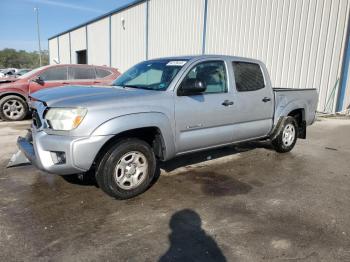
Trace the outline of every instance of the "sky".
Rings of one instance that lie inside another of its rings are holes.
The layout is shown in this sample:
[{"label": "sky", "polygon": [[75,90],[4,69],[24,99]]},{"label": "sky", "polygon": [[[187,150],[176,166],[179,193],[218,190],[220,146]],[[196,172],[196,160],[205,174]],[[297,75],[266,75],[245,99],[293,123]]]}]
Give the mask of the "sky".
[{"label": "sky", "polygon": [[0,0],[0,24],[1,28],[0,41],[0,50],[7,48],[13,48],[19,50],[33,51],[38,50],[38,39],[36,23],[36,14],[34,10],[36,6],[39,10],[39,14],[40,36],[42,48],[48,50],[48,38],[56,34],[64,31],[101,15],[126,4],[132,2],[132,0]]}]

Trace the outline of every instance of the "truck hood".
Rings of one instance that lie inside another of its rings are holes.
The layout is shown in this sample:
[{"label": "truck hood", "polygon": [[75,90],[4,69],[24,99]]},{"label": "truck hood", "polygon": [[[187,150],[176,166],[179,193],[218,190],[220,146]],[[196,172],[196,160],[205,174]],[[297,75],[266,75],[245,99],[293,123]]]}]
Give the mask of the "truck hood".
[{"label": "truck hood", "polygon": [[97,103],[106,102],[110,100],[114,100],[117,98],[126,98],[130,99],[132,97],[146,94],[147,93],[154,93],[155,91],[144,90],[142,89],[129,88],[106,86],[66,86],[62,87],[50,88],[41,90],[30,95],[33,100],[44,102],[47,106],[68,107],[70,106],[75,107],[75,106],[88,107],[92,106]]}]

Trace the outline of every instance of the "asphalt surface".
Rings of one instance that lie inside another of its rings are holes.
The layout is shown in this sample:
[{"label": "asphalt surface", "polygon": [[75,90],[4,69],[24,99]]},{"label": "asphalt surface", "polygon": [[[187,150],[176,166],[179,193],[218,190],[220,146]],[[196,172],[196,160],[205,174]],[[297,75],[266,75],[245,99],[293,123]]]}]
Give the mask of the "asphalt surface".
[{"label": "asphalt surface", "polygon": [[126,201],[117,201],[107,196],[90,181],[73,182],[58,176],[46,174],[28,166],[6,169],[7,162],[16,149],[15,142],[18,135],[24,135],[29,122],[10,123],[0,122],[0,261],[350,261],[350,119],[321,119],[308,129],[308,140],[299,140],[292,153],[278,154],[263,143],[252,143],[188,156],[163,164],[160,178],[146,193]]}]

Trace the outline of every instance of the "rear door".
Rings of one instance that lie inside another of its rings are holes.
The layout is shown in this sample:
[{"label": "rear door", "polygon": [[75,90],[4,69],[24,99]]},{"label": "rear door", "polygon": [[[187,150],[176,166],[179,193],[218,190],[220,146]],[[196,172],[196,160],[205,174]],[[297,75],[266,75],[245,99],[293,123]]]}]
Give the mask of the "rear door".
[{"label": "rear door", "polygon": [[233,74],[235,79],[234,84],[236,91],[236,102],[238,111],[235,112],[235,123],[233,134],[233,141],[239,141],[266,136],[270,131],[273,125],[274,101],[273,92],[270,83],[265,76],[267,73],[260,65],[256,63],[237,61],[233,61],[231,65],[232,65]]},{"label": "rear door", "polygon": [[42,82],[38,83],[39,82],[30,81],[29,84],[29,93],[33,93],[39,90],[44,88],[55,87],[64,85],[68,84],[67,77],[68,79],[68,67],[66,66],[56,66],[54,67],[50,67],[45,70],[42,72],[37,76],[36,77],[40,76]]},{"label": "rear door", "polygon": [[96,80],[96,76],[95,69],[94,67],[82,66],[72,66],[70,67],[69,68],[69,83],[73,85],[93,85],[98,84]]}]

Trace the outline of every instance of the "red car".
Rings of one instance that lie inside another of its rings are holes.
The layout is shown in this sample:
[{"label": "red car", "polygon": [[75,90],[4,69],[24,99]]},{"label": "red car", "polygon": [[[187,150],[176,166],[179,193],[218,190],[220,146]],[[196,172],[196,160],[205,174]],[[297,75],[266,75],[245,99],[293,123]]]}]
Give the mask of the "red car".
[{"label": "red car", "polygon": [[29,110],[28,103],[28,99],[29,95],[44,88],[54,87],[68,85],[109,85],[121,74],[118,70],[110,67],[75,64],[59,65],[54,65],[44,66],[33,70],[17,78],[6,78],[0,79],[0,116],[2,120],[12,121],[21,120],[27,116]]}]

